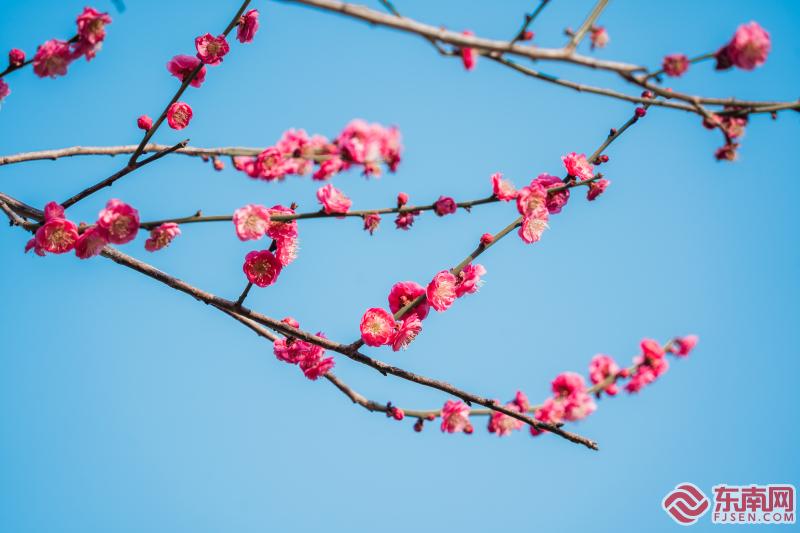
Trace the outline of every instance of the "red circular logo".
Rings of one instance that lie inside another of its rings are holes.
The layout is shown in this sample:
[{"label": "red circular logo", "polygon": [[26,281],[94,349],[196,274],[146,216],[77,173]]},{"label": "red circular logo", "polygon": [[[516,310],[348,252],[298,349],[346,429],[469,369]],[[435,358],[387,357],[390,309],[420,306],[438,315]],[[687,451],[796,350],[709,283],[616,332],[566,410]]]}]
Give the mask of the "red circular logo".
[{"label": "red circular logo", "polygon": [[692,525],[709,509],[709,501],[705,494],[696,486],[691,483],[685,482],[676,486],[674,490],[667,494],[662,502],[662,507],[678,524],[687,526]]}]

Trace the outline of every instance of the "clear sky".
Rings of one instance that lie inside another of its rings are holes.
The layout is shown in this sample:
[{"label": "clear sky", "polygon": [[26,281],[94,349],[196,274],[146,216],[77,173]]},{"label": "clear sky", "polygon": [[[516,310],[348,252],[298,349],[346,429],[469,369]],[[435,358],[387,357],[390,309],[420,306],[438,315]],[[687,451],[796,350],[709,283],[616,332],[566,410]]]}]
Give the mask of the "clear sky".
[{"label": "clear sky", "polygon": [[[401,424],[354,406],[327,382],[311,382],[272,355],[271,346],[220,313],[105,259],[23,255],[24,232],[0,227],[0,530],[19,532],[485,531],[670,530],[677,528],[659,507],[664,494],[680,482],[691,481],[708,492],[715,483],[799,483],[797,394],[800,297],[797,197],[798,114],[752,119],[737,164],[717,163],[712,156],[721,136],[703,129],[696,115],[655,109],[608,151],[612,161],[602,168],[614,185],[593,204],[578,193],[536,246],[511,237],[480,258],[488,273],[482,290],[425,321],[425,330],[406,353],[374,348],[366,353],[487,396],[509,401],[519,387],[535,400],[545,399],[551,378],[565,369],[584,372],[598,351],[628,362],[642,338],[697,333],[702,339],[695,353],[637,396],[602,400],[595,415],[569,428],[598,440],[599,453],[545,435],[534,440],[524,432],[499,440],[478,420],[475,435],[443,435],[433,425],[416,435],[409,420]],[[593,151],[608,131],[631,115],[632,105],[547,85],[483,61],[469,74],[455,60],[439,57],[424,40],[294,5],[256,0],[263,25],[253,45],[235,45],[221,67],[211,68],[204,86],[185,93],[196,117],[185,131],[159,130],[156,141],[175,142],[187,135],[196,146],[270,145],[290,126],[332,136],[355,117],[400,126],[406,151],[398,173],[367,181],[354,171],[334,178],[358,208],[388,207],[401,189],[421,203],[449,194],[460,200],[487,196],[490,174],[499,170],[520,185],[541,172],[560,173],[562,153]],[[139,0],[119,14],[109,0],[93,4],[113,16],[106,44],[94,61],[74,63],[67,78],[40,80],[28,69],[7,78],[13,92],[0,109],[0,154],[77,145],[138,143],[137,115],[157,115],[178,86],[163,66],[176,53],[192,53],[195,35],[221,32],[239,2]],[[273,287],[252,291],[248,304],[272,317],[295,316],[303,327],[345,342],[355,338],[364,309],[382,305],[393,282],[409,279],[424,283],[436,272],[460,262],[482,232],[499,230],[516,214],[504,203],[440,219],[425,213],[410,232],[395,231],[389,218],[372,238],[354,220],[312,220],[301,223],[302,254]],[[666,53],[714,51],[744,22],[756,20],[771,32],[774,49],[763,69],[715,73],[710,63],[693,67],[674,87],[720,96],[769,99],[797,98],[800,10],[791,1],[680,1],[671,3],[614,1],[601,18],[612,41],[595,55],[655,66]],[[255,182],[229,168],[219,174],[196,159],[174,156],[143,169],[69,210],[73,220],[92,220],[108,198],[118,197],[136,206],[144,219],[230,211],[247,203],[297,203],[305,210],[316,209],[316,183],[301,177],[278,183]],[[239,242],[230,223],[188,226],[170,248],[152,255],[143,249],[144,235],[122,249],[215,294],[235,298],[243,288],[242,258],[255,244]],[[120,168],[122,158],[89,157],[0,167],[0,189],[36,206],[66,197]],[[510,38],[534,2],[396,1],[398,8],[417,19],[494,38]],[[0,51],[20,46],[30,53],[46,38],[70,36],[84,1],[2,1],[0,9]],[[336,373],[370,398],[412,407],[438,408],[448,397],[370,370],[337,355]],[[554,0],[534,25],[537,44],[559,47],[565,26],[577,26],[591,7],[590,1]],[[540,68],[584,81],[624,87],[610,75],[545,64]]]}]

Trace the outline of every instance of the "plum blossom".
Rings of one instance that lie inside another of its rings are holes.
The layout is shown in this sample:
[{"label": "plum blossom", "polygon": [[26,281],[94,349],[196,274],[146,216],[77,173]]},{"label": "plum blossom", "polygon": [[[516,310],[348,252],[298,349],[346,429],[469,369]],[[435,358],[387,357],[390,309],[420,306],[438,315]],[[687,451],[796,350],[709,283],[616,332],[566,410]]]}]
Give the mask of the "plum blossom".
[{"label": "plum blossom", "polygon": [[137,120],[137,127],[145,131],[149,131],[152,126],[153,122],[149,116],[145,115],[141,115]]},{"label": "plum blossom", "polygon": [[196,70],[198,66],[203,65],[189,84],[193,87],[199,88],[205,80],[206,74],[206,67],[202,63],[200,59],[194,56],[180,54],[173,57],[166,65],[169,72],[175,77],[182,81],[184,81]]},{"label": "plum blossom", "polygon": [[510,181],[503,179],[502,174],[500,173],[496,173],[491,176],[491,180],[493,189],[493,193],[496,198],[502,201],[509,201],[516,198],[518,194],[514,186]]},{"label": "plum blossom", "polygon": [[378,229],[381,219],[380,215],[377,213],[370,213],[363,216],[364,226],[364,230],[369,232],[371,236]]},{"label": "plum blossom", "polygon": [[87,60],[91,60],[99,50],[106,35],[105,26],[113,21],[107,13],[102,13],[90,7],[85,7],[83,12],[77,17],[76,21],[78,29],[78,40],[74,45],[74,49],[73,53],[75,57],[84,55]]},{"label": "plum blossom", "polygon": [[389,342],[392,346],[393,351],[398,351],[401,349],[406,349],[411,342],[415,339],[422,329],[422,323],[417,314],[410,313],[401,321],[397,323],[395,331]]},{"label": "plum blossom", "polygon": [[256,9],[252,9],[240,17],[237,29],[237,34],[236,38],[243,44],[252,42],[256,33],[259,28],[259,11]]},{"label": "plum blossom", "polygon": [[442,216],[455,213],[457,209],[457,204],[453,198],[444,196],[440,196],[438,200],[434,204],[434,211],[438,216]]},{"label": "plum blossom", "polygon": [[170,127],[176,130],[181,130],[187,127],[193,115],[193,111],[189,105],[183,102],[175,102],[168,107],[167,114],[167,120]]},{"label": "plum blossom", "polygon": [[[603,382],[610,377],[616,377],[620,369],[614,359],[607,355],[603,354],[597,354],[591,359],[589,367],[589,374],[591,382],[596,385]],[[603,390],[609,395],[617,395],[619,388],[613,379]]]},{"label": "plum blossom", "polygon": [[521,188],[518,192],[517,201],[517,208],[520,214],[526,217],[530,216],[534,213],[542,209],[546,209],[547,197],[548,197],[546,189],[541,183],[534,180],[529,186]]},{"label": "plum blossom", "polygon": [[[292,364],[297,364],[308,379],[315,380],[323,376],[334,367],[333,357],[323,358],[325,352],[324,348],[306,341],[288,336],[277,340],[273,344],[273,352],[279,360]],[[299,323],[290,316],[281,321],[294,328],[299,328]],[[316,337],[326,338],[322,332],[317,332]]]},{"label": "plum blossom", "polygon": [[273,284],[277,280],[282,268],[281,264],[271,251],[265,250],[260,251],[252,251],[247,254],[243,266],[243,270],[249,282],[254,284],[262,288]]},{"label": "plum blossom", "polygon": [[67,68],[74,58],[68,42],[56,39],[52,39],[39,46],[33,60],[33,69],[35,74],[40,77],[49,77],[53,78],[67,74]]},{"label": "plum blossom", "polygon": [[285,221],[274,220],[273,217],[280,215],[291,215],[295,213],[294,209],[289,207],[285,207],[279,204],[268,209],[270,219],[266,232],[268,236],[276,240],[294,238],[298,237],[298,228],[296,219]]},{"label": "plum blossom", "polygon": [[236,233],[238,238],[243,241],[250,240],[257,240],[263,237],[266,233],[270,225],[270,212],[266,207],[255,204],[248,204],[234,211],[232,218]]},{"label": "plum blossom", "polygon": [[24,63],[26,59],[26,55],[24,51],[20,49],[14,48],[9,51],[8,58],[8,62],[10,67],[19,67]]},{"label": "plum blossom", "polygon": [[457,279],[449,270],[445,270],[436,274],[426,289],[427,298],[431,306],[437,311],[442,312],[448,309],[452,305],[456,298],[456,291]]},{"label": "plum blossom", "polygon": [[452,433],[463,432],[470,434],[474,431],[469,419],[470,408],[464,403],[460,401],[448,400],[444,405],[441,411],[442,422],[440,427],[442,432]]},{"label": "plum blossom", "polygon": [[[461,56],[464,67],[468,71],[474,70],[477,60],[477,52],[475,49],[467,47],[462,47],[460,51]],[[474,36],[474,32],[466,30],[461,33],[466,36]]]},{"label": "plum blossom", "polygon": [[690,64],[689,59],[685,54],[672,54],[665,56],[662,62],[662,68],[665,74],[671,77],[678,77],[684,74],[688,69]]},{"label": "plum blossom", "polygon": [[55,202],[49,202],[44,208],[45,221],[43,225],[38,228],[33,238],[26,244],[25,251],[32,249],[38,255],[42,256],[46,253],[60,254],[68,252],[74,248],[79,237],[77,227],[73,222],[66,219],[63,207]]},{"label": "plum blossom", "polygon": [[[504,413],[493,411],[488,424],[488,431],[499,436],[507,436],[513,431],[522,429],[524,422]],[[524,414],[530,406],[527,396],[521,391],[517,391],[515,399],[505,405],[506,408]]]},{"label": "plum blossom", "polygon": [[698,335],[688,335],[674,339],[670,346],[670,352],[679,357],[684,357],[689,355],[696,345],[699,339]]},{"label": "plum blossom", "polygon": [[467,294],[472,294],[478,291],[479,287],[483,284],[482,276],[486,274],[486,270],[482,265],[469,263],[459,273],[457,277],[457,283],[455,289],[457,297],[461,297]]},{"label": "plum blossom", "polygon": [[377,123],[370,124],[363,120],[357,119],[348,123],[334,142],[341,152],[342,158],[348,162],[363,165],[365,175],[380,175],[379,161],[384,161],[393,173],[400,161],[402,147],[400,143],[400,137],[399,130],[394,127],[387,128]]},{"label": "plum blossom", "polygon": [[575,152],[571,152],[561,158],[567,172],[569,176],[572,176],[582,181],[593,178],[593,167],[587,160],[585,154],[578,154]]},{"label": "plum blossom", "polygon": [[723,70],[735,66],[747,70],[752,70],[764,64],[771,49],[771,41],[769,33],[757,23],[752,21],[738,27],[731,41],[718,51],[715,55],[717,62],[716,69]]},{"label": "plum blossom", "polygon": [[544,230],[550,227],[547,223],[549,215],[546,208],[542,208],[524,217],[518,232],[519,235],[525,243],[530,244],[539,241]]},{"label": "plum blossom", "polygon": [[416,216],[420,215],[422,211],[416,210],[411,211],[406,211],[399,213],[395,219],[395,224],[397,229],[408,230],[413,224]]},{"label": "plum blossom", "polygon": [[602,194],[611,183],[611,181],[604,178],[593,181],[589,184],[587,192],[587,198],[589,201],[593,201]]},{"label": "plum blossom", "polygon": [[640,344],[642,354],[633,358],[634,363],[636,367],[631,378],[625,387],[628,392],[632,393],[640,391],[643,387],[651,383],[668,370],[669,364],[665,357],[665,350],[657,341],[650,339],[643,339]]},{"label": "plum blossom", "polygon": [[223,57],[229,52],[229,47],[225,35],[213,36],[209,33],[199,36],[195,39],[195,45],[197,52],[197,57],[205,64],[211,66],[215,66],[219,64],[223,61]]},{"label": "plum blossom", "polygon": [[389,343],[393,336],[395,328],[395,320],[391,313],[381,308],[370,308],[363,315],[360,325],[361,339],[369,346],[375,347],[384,345]]},{"label": "plum blossom", "polygon": [[163,249],[169,245],[175,238],[181,234],[181,231],[178,224],[173,222],[166,222],[151,230],[150,237],[145,241],[145,250],[152,252]]},{"label": "plum blossom", "polygon": [[[396,313],[401,309],[421,296],[426,295],[426,290],[420,285],[412,281],[406,281],[404,282],[399,282],[393,285],[388,296],[389,307],[392,313]],[[421,320],[423,320],[428,316],[430,305],[427,299],[421,302],[410,311],[406,316],[415,315]]]},{"label": "plum blossom", "polygon": [[353,202],[342,192],[331,184],[328,184],[319,188],[316,193],[318,201],[322,204],[325,214],[342,214],[347,213]]},{"label": "plum blossom", "polygon": [[81,233],[75,245],[75,250],[76,256],[80,259],[86,259],[98,255],[109,242],[108,233],[105,229],[97,225],[91,225]]},{"label": "plum blossom", "polygon": [[591,49],[602,48],[606,46],[610,40],[609,34],[605,28],[601,26],[593,26],[590,30],[590,35]]},{"label": "plum blossom", "polygon": [[139,215],[137,210],[131,206],[117,199],[112,199],[107,202],[105,209],[101,210],[98,216],[97,225],[107,231],[109,242],[116,244],[124,244],[133,240],[137,235],[139,228]]},{"label": "plum blossom", "polygon": [[0,79],[0,102],[2,102],[11,92],[8,84],[1,78]]},{"label": "plum blossom", "polygon": [[[564,403],[549,396],[544,402],[540,408],[536,410],[534,417],[537,421],[550,424],[556,424],[561,422],[564,418]],[[530,430],[531,436],[536,436],[548,431],[531,426]]]},{"label": "plum blossom", "polygon": [[554,214],[560,213],[562,209],[568,202],[570,195],[569,189],[564,189],[557,192],[550,192],[549,189],[563,186],[564,182],[559,178],[545,173],[542,173],[532,181],[539,184],[547,191],[546,207],[549,213]]},{"label": "plum blossom", "polygon": [[594,401],[590,395],[586,392],[586,388],[584,380],[582,376],[573,372],[565,372],[556,376],[551,385],[555,400],[563,403],[565,419],[571,421],[579,420],[591,414],[596,408]]},{"label": "plum blossom", "polygon": [[494,236],[490,233],[485,233],[481,235],[480,242],[484,247],[487,246],[493,242],[494,242]]}]

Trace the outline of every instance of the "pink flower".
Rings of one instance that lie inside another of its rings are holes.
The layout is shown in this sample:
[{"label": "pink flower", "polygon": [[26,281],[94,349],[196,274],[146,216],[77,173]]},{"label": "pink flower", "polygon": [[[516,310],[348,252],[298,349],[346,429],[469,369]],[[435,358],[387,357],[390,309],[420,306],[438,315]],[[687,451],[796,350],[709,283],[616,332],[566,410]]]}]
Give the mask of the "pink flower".
[{"label": "pink flower", "polygon": [[214,170],[218,171],[222,171],[225,167],[225,163],[220,159],[215,157],[213,159],[213,163],[212,163]]},{"label": "pink flower", "polygon": [[308,355],[299,362],[299,365],[305,376],[307,378],[311,380],[316,380],[329,372],[335,365],[335,360],[331,357],[323,358],[320,352],[324,352],[324,349],[314,346],[319,350],[311,353],[320,353],[314,357],[309,357]]},{"label": "pink flower", "polygon": [[643,339],[640,344],[641,349],[644,356],[648,359],[662,359],[665,355],[665,351],[663,347],[656,341],[652,339]]},{"label": "pink flower", "polygon": [[406,349],[408,346],[422,330],[422,323],[419,317],[413,313],[409,313],[396,327],[396,329],[389,342],[392,346],[393,351],[398,351],[401,349]]},{"label": "pink flower", "polygon": [[364,223],[364,230],[369,232],[371,236],[378,228],[381,220],[381,216],[377,213],[369,213],[363,217]]},{"label": "pink flower", "polygon": [[[592,359],[589,366],[589,374],[591,382],[596,385],[606,380],[611,377],[616,377],[620,369],[616,362],[610,356],[602,354],[597,354]],[[616,395],[618,392],[618,387],[613,379],[603,390],[610,395]]]},{"label": "pink flower", "polygon": [[416,216],[420,215],[422,211],[416,210],[414,211],[406,211],[398,214],[395,219],[396,229],[408,230],[412,226]]},{"label": "pink flower", "polygon": [[625,387],[629,393],[639,392],[643,387],[654,382],[657,378],[668,370],[669,366],[668,362],[665,358],[657,359],[652,359],[642,356],[638,356],[634,358],[634,362],[637,366],[630,380]]},{"label": "pink flower", "polygon": [[108,234],[106,230],[96,225],[92,225],[85,229],[80,235],[75,245],[75,252],[77,257],[81,259],[86,259],[98,255],[109,241]]},{"label": "pink flower", "polygon": [[234,211],[232,218],[237,236],[241,241],[252,240],[257,240],[261,238],[265,235],[270,224],[270,211],[263,206],[254,204],[249,204]]},{"label": "pink flower", "polygon": [[751,70],[764,64],[771,49],[771,42],[770,35],[757,22],[751,22],[739,26],[730,42],[716,53],[717,64],[716,69],[721,70],[736,66],[745,70]]},{"label": "pink flower", "polygon": [[[540,408],[535,412],[534,417],[537,421],[552,424],[560,423],[564,418],[565,414],[564,409],[564,403],[551,397],[546,399]],[[547,431],[531,427],[530,430],[532,436],[537,436]]]},{"label": "pink flower", "polygon": [[469,434],[474,432],[469,420],[470,409],[467,405],[460,401],[448,400],[444,405],[441,411],[442,422],[441,427],[442,432],[452,433],[463,432]]},{"label": "pink flower", "polygon": [[593,177],[593,167],[587,160],[585,154],[579,154],[572,152],[561,158],[564,165],[569,176],[572,176],[580,180],[586,180]]},{"label": "pink flower", "polygon": [[291,169],[289,162],[284,154],[277,147],[268,147],[257,156],[255,163],[255,170],[258,176],[269,181],[283,178]]},{"label": "pink flower", "polygon": [[500,200],[505,201],[509,201],[517,197],[517,192],[514,186],[510,181],[503,179],[501,173],[496,173],[491,176],[491,179],[494,196]]},{"label": "pink flower", "polygon": [[[500,412],[492,411],[488,425],[488,432],[503,436],[509,435],[512,431],[519,430],[523,427],[524,423],[520,420]],[[525,413],[530,406],[526,395],[520,391],[517,391],[515,398],[512,402],[506,404],[505,407],[511,410],[521,413]]]},{"label": "pink flower", "polygon": [[319,167],[312,177],[315,180],[326,180],[338,173],[346,168],[346,165],[342,159],[336,156],[334,156],[321,162]]},{"label": "pink flower", "polygon": [[246,13],[240,18],[237,29],[237,38],[242,44],[252,42],[256,33],[259,28],[259,13],[257,9],[252,9]]},{"label": "pink flower", "polygon": [[556,377],[551,385],[555,400],[563,402],[564,412],[564,418],[571,421],[575,421],[584,418],[593,412],[596,408],[594,401],[587,393],[585,383],[583,377],[576,373],[572,372],[564,372]]},{"label": "pink flower", "polygon": [[98,216],[97,225],[104,229],[108,232],[108,238],[111,243],[118,244],[124,244],[134,239],[138,233],[139,227],[139,216],[138,211],[129,205],[117,199],[112,199],[107,202],[105,209],[101,210]]},{"label": "pink flower", "polygon": [[187,104],[183,102],[175,102],[168,108],[167,115],[167,120],[170,127],[176,130],[181,130],[188,126],[189,123],[192,118],[193,114],[191,107]]},{"label": "pink flower", "polygon": [[25,62],[26,56],[25,52],[19,49],[15,48],[9,51],[9,66],[14,67],[19,67]]},{"label": "pink flower", "polygon": [[177,223],[169,222],[162,224],[151,230],[150,236],[145,243],[145,249],[151,252],[159,250],[169,245],[175,238],[181,234],[181,231]]},{"label": "pink flower", "polygon": [[494,236],[490,233],[485,233],[481,236],[480,241],[481,245],[486,246],[487,246],[493,242],[494,242]]},{"label": "pink flower", "polygon": [[560,213],[563,207],[568,202],[570,195],[569,189],[564,189],[557,192],[549,192],[549,189],[563,186],[564,182],[558,177],[542,173],[533,182],[538,183],[543,186],[547,192],[546,206],[549,213],[554,214]]},{"label": "pink flower", "polygon": [[328,184],[319,188],[316,194],[319,202],[323,205],[323,209],[326,214],[342,214],[347,213],[353,202],[338,189],[336,189],[332,184]]},{"label": "pink flower", "polygon": [[715,158],[719,161],[734,161],[738,158],[738,153],[739,143],[731,142],[724,145],[716,150],[715,154]]},{"label": "pink flower", "polygon": [[195,44],[197,52],[197,56],[204,64],[212,66],[218,65],[223,61],[223,57],[229,52],[229,46],[224,35],[220,35],[215,37],[209,33],[195,38]]},{"label": "pink flower", "polygon": [[530,244],[539,241],[544,230],[549,227],[547,223],[548,219],[548,209],[542,208],[528,216],[524,217],[519,230],[518,233],[524,242]]},{"label": "pink flower", "polygon": [[26,251],[34,247],[36,255],[44,255],[45,252],[56,254],[66,253],[74,248],[79,237],[76,225],[72,222],[64,218],[64,211],[62,207],[55,202],[49,202],[45,207],[45,223],[37,229],[32,244],[30,241],[26,247]]},{"label": "pink flower", "polygon": [[91,60],[99,50],[106,35],[105,26],[112,22],[111,17],[106,13],[101,13],[90,7],[86,7],[82,13],[77,17],[76,21],[78,29],[78,39],[74,46],[74,51],[75,57],[84,55],[87,60]]},{"label": "pink flower", "polygon": [[670,349],[671,353],[677,356],[682,357],[688,356],[690,352],[694,349],[699,339],[698,335],[687,335],[689,336],[679,337],[674,339]]},{"label": "pink flower", "polygon": [[521,188],[518,192],[517,201],[517,207],[520,214],[526,217],[530,216],[534,213],[542,209],[546,209],[547,199],[547,193],[545,188],[541,183],[534,180],[529,186]]},{"label": "pink flower", "polygon": [[67,72],[67,68],[73,59],[69,43],[56,39],[52,39],[39,46],[33,60],[33,69],[35,74],[40,77],[51,77],[64,76]]},{"label": "pink flower", "polygon": [[268,209],[270,220],[266,233],[270,237],[277,240],[287,238],[294,238],[298,236],[297,222],[296,219],[285,221],[278,221],[271,218],[277,215],[290,215],[296,213],[293,209],[285,207],[281,205],[276,205]]},{"label": "pink flower", "polygon": [[591,48],[594,50],[596,48],[602,48],[606,46],[610,40],[609,34],[605,28],[601,26],[595,26],[591,28],[590,33]]},{"label": "pink flower", "polygon": [[243,270],[249,282],[263,288],[272,284],[276,281],[281,271],[282,266],[276,257],[268,250],[252,251],[246,255]]},{"label": "pink flower", "polygon": [[396,127],[386,128],[378,124],[369,124],[359,118],[350,122],[335,140],[335,144],[341,152],[342,159],[349,163],[364,165],[364,175],[380,175],[379,161],[384,161],[389,167],[390,171],[395,171],[400,161],[402,147],[400,143],[400,134]]},{"label": "pink flower", "polygon": [[281,264],[284,267],[293,262],[297,257],[299,250],[299,239],[295,236],[291,236],[287,237],[280,237],[274,240],[276,247],[275,255]]},{"label": "pink flower", "polygon": [[[399,282],[393,285],[388,296],[389,307],[392,313],[397,313],[401,309],[421,296],[426,294],[425,288],[418,284],[412,281],[406,281],[404,282]],[[427,300],[424,300],[405,316],[416,315],[420,320],[424,320],[428,316],[430,304]]]},{"label": "pink flower", "polygon": [[0,79],[0,102],[8,96],[11,92],[9,87],[7,83],[1,78]]},{"label": "pink flower", "polygon": [[[202,63],[198,57],[180,54],[173,57],[167,64],[168,71],[175,77],[184,82]],[[206,74],[206,67],[203,65],[189,84],[193,87],[199,88],[205,80]]]},{"label": "pink flower", "polygon": [[590,183],[587,192],[587,198],[589,201],[593,201],[602,194],[611,183],[611,181],[603,178]]},{"label": "pink flower", "polygon": [[[474,69],[477,59],[477,53],[475,49],[467,47],[462,47],[460,51],[462,59],[463,64],[466,70],[470,71]],[[474,32],[467,30],[462,32],[463,35],[470,36],[474,36]]]},{"label": "pink flower", "polygon": [[438,200],[434,204],[434,211],[438,216],[442,216],[455,213],[457,209],[457,204],[453,198],[444,196],[440,196]]},{"label": "pink flower", "polygon": [[456,289],[457,281],[455,276],[447,269],[436,274],[426,289],[427,298],[433,308],[437,311],[442,312],[448,309],[452,305],[456,298]]},{"label": "pink flower", "polygon": [[486,270],[482,265],[478,264],[474,265],[470,263],[463,268],[459,273],[457,277],[457,283],[455,288],[456,296],[460,298],[466,294],[471,294],[476,292],[483,283],[480,277],[486,274]]},{"label": "pink flower", "polygon": [[409,197],[407,193],[401,192],[397,194],[397,207],[400,208],[404,206],[408,203],[409,199]]},{"label": "pink flower", "polygon": [[391,313],[381,308],[370,308],[364,314],[360,324],[361,338],[367,345],[375,347],[384,345],[389,343],[393,336],[395,328],[395,321]]},{"label": "pink flower", "polygon": [[141,115],[137,120],[137,124],[138,128],[147,131],[152,127],[153,121],[149,116],[145,115]]},{"label": "pink flower", "polygon": [[690,64],[689,59],[685,54],[672,54],[665,56],[662,62],[662,68],[665,74],[672,77],[678,77],[685,73],[688,69]]}]

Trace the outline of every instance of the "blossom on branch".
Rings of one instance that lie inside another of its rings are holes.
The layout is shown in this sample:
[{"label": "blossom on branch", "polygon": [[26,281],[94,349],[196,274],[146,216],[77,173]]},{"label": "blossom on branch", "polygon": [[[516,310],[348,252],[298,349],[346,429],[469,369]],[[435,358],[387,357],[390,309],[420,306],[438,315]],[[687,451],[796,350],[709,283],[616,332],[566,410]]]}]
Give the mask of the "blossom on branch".
[{"label": "blossom on branch", "polygon": [[230,49],[225,36],[221,35],[215,37],[208,33],[204,35],[198,36],[195,40],[195,45],[197,52],[197,57],[205,64],[211,66],[215,66],[219,64],[223,61],[224,56],[228,53]]},{"label": "blossom on branch", "polygon": [[318,200],[323,207],[323,211],[327,214],[343,214],[347,213],[353,202],[342,192],[331,184],[328,184],[319,188],[316,194]]},{"label": "blossom on branch", "polygon": [[259,28],[259,11],[256,9],[252,9],[246,13],[239,19],[236,38],[243,44],[252,42],[256,33]]},{"label": "blossom on branch", "polygon": [[672,77],[678,77],[685,73],[688,69],[690,64],[689,59],[685,54],[672,54],[665,56],[662,62],[662,68],[665,74]]},{"label": "blossom on branch", "polygon": [[[173,57],[166,65],[169,72],[175,77],[183,82],[202,64],[201,60],[194,56],[180,54]],[[194,77],[190,83],[191,87],[199,88],[205,80],[206,74],[206,68],[204,64]]]},{"label": "blossom on branch", "polygon": [[448,309],[457,298],[456,290],[457,280],[455,276],[447,269],[436,274],[426,289],[427,298],[431,305],[437,312],[442,312]]},{"label": "blossom on branch", "polygon": [[277,280],[282,268],[281,264],[271,251],[265,250],[260,251],[252,251],[247,254],[243,266],[243,270],[249,282],[259,287],[265,287],[273,284]]},{"label": "blossom on branch", "polygon": [[145,241],[145,250],[152,252],[160,250],[169,245],[175,238],[181,234],[181,231],[177,223],[169,222],[162,224],[151,230],[150,237]]},{"label": "blossom on branch", "polygon": [[716,69],[724,70],[735,66],[745,70],[752,70],[764,64],[771,49],[771,39],[769,33],[757,23],[753,21],[747,24],[743,24],[738,27],[731,41],[714,54],[717,61]]},{"label": "blossom on branch", "polygon": [[255,204],[248,204],[234,211],[232,218],[237,236],[241,241],[252,240],[257,240],[261,238],[265,235],[270,224],[270,212],[266,207]]},{"label": "blossom on branch", "polygon": [[168,107],[167,114],[167,120],[170,127],[176,130],[181,130],[188,126],[192,118],[193,114],[192,108],[187,104],[183,102],[175,102]]},{"label": "blossom on branch", "polygon": [[[399,282],[393,285],[388,296],[389,307],[392,313],[396,313],[409,304],[421,296],[427,294],[425,288],[418,284],[412,281],[406,281],[404,282]],[[425,320],[429,313],[430,304],[427,299],[421,302],[412,309],[406,316],[415,315],[421,320]]]},{"label": "blossom on branch", "polygon": [[133,240],[137,235],[139,228],[139,215],[137,210],[131,206],[117,199],[112,199],[107,202],[105,209],[101,210],[98,216],[97,225],[105,230],[108,234],[109,243],[117,244],[124,244]]},{"label": "blossom on branch", "polygon": [[469,419],[469,414],[470,410],[467,405],[460,401],[448,400],[444,405],[441,411],[442,422],[440,427],[442,432],[452,433],[463,432],[470,434],[474,431]]}]

